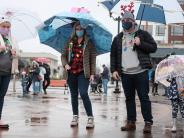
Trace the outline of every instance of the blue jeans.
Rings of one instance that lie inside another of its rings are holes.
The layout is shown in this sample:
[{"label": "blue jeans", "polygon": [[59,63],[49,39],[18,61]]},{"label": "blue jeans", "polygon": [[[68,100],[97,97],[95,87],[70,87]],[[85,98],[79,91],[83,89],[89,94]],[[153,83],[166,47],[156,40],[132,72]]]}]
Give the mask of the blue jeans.
[{"label": "blue jeans", "polygon": [[0,75],[0,120],[1,118],[2,112],[4,101],[4,96],[5,96],[8,89],[9,84],[11,76],[12,75],[6,75],[4,76]]},{"label": "blue jeans", "polygon": [[33,81],[32,85],[33,83],[33,93],[37,94],[38,93],[40,92],[40,87],[41,89],[40,84],[40,82],[38,81]]},{"label": "blue jeans", "polygon": [[108,86],[107,88],[108,83],[108,79],[102,79],[102,84],[104,89],[104,93],[107,94],[107,92]]},{"label": "blue jeans", "polygon": [[136,110],[135,95],[136,90],[141,104],[141,111],[145,122],[148,122],[153,123],[152,119],[154,118],[152,116],[151,103],[148,95],[149,91],[149,79],[147,71],[137,74],[122,74],[122,83],[126,99],[127,116],[127,120],[132,121],[136,121]]},{"label": "blue jeans", "polygon": [[88,116],[93,116],[92,109],[92,107],[90,99],[88,94],[89,80],[90,79],[85,78],[84,73],[84,72],[77,74],[73,74],[69,72],[68,73],[68,85],[70,89],[71,95],[71,99],[72,105],[73,115],[78,115],[78,96],[79,92],[82,99],[84,107]]}]

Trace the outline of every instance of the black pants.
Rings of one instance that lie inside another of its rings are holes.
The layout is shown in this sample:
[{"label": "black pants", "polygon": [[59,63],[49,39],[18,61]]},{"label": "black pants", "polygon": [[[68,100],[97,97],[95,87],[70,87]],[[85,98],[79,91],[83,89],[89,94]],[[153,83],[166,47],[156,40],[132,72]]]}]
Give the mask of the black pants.
[{"label": "black pants", "polygon": [[27,92],[31,91],[29,90],[32,83],[32,79],[33,78],[29,77],[27,87]]},{"label": "black pants", "polygon": [[48,77],[44,78],[43,85],[43,90],[45,91],[50,84],[50,78],[49,77],[47,78]]},{"label": "black pants", "polygon": [[6,75],[4,76],[0,75],[0,120],[1,118],[2,112],[4,101],[4,97],[6,94],[9,84],[11,76],[12,75]]},{"label": "black pants", "polygon": [[154,118],[152,116],[151,103],[148,95],[149,91],[149,80],[147,71],[145,71],[145,72],[137,74],[122,74],[122,84],[123,86],[126,99],[127,116],[127,120],[132,121],[136,121],[136,109],[135,96],[136,90],[138,95],[141,105],[141,109],[142,115],[144,119],[145,122],[148,122],[153,123],[152,119]]}]

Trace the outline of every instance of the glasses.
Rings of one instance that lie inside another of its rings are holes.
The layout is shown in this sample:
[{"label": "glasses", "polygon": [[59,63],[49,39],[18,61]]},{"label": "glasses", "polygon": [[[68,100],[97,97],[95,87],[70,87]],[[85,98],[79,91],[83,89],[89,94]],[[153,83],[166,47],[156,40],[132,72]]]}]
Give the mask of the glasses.
[{"label": "glasses", "polygon": [[76,28],[76,31],[84,30],[82,28]]},{"label": "glasses", "polygon": [[3,25],[0,27],[10,29],[12,27],[10,26]]}]

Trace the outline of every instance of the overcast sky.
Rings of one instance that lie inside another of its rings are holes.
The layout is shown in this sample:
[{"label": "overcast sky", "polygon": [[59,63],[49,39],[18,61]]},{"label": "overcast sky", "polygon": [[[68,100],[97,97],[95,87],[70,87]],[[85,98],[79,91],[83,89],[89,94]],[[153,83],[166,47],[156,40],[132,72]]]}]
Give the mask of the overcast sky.
[{"label": "overcast sky", "polygon": [[[73,7],[84,7],[88,9],[94,18],[95,18],[102,23],[114,34],[118,33],[117,32],[117,23],[110,19],[109,16],[108,12],[102,5],[98,6],[97,0],[0,0],[0,8],[4,8],[22,9],[28,10],[35,13],[39,18],[43,21],[56,14],[63,11],[71,11],[69,10]],[[50,49],[50,48],[44,46],[44,48],[43,49],[43,45],[39,45],[39,40],[37,37],[36,39],[28,40],[21,43],[20,44],[20,48],[24,50],[22,51],[29,51],[36,52],[42,50],[44,51],[42,52],[48,52],[48,51],[58,55],[59,57],[59,53],[55,52],[55,51]],[[104,55],[102,59],[106,59],[109,57]],[[105,62],[105,61],[109,62],[109,58],[108,60],[101,61]],[[40,50],[37,49],[39,48]]]}]

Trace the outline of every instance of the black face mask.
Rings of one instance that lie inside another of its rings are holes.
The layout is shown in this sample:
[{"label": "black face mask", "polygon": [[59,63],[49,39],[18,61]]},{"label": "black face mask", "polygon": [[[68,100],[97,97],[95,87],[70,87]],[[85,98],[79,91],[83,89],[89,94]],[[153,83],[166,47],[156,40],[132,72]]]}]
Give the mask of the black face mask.
[{"label": "black face mask", "polygon": [[128,21],[129,22],[124,22],[122,23],[122,27],[126,30],[128,30],[132,28],[133,24],[132,22]]}]

